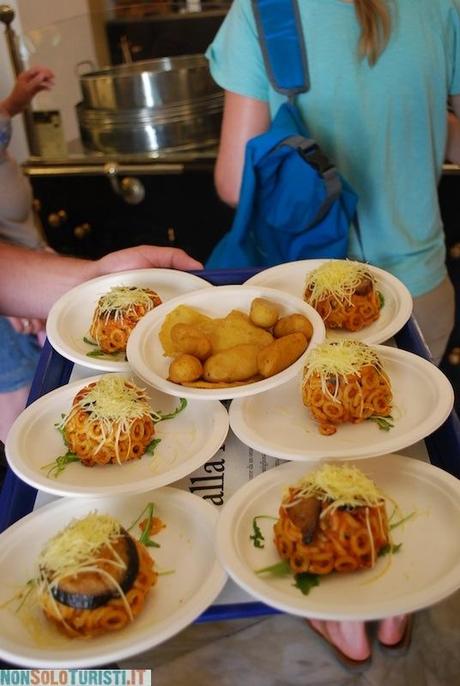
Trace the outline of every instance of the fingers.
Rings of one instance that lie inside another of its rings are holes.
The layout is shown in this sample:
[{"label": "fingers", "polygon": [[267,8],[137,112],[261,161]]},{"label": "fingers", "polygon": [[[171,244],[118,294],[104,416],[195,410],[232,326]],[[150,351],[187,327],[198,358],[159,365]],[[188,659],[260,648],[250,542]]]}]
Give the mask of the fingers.
[{"label": "fingers", "polygon": [[146,268],[171,268],[183,270],[202,269],[204,266],[181,249],[165,247],[143,245],[122,250],[107,255],[99,260],[98,269],[98,274],[103,274],[115,271],[122,271],[131,269]]},{"label": "fingers", "polygon": [[43,320],[33,318],[17,317],[8,317],[9,322],[17,333],[26,334],[32,334],[34,335],[44,330],[44,324]]}]

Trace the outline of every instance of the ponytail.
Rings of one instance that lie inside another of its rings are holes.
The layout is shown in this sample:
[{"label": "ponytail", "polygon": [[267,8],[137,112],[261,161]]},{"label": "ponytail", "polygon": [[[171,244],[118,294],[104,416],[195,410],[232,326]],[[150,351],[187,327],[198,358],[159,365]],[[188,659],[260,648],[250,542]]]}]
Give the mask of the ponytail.
[{"label": "ponytail", "polygon": [[376,63],[386,46],[390,37],[391,29],[391,17],[386,0],[354,0],[355,12],[361,28],[361,33],[358,46],[359,55],[363,58],[367,58],[368,62],[372,66]]}]

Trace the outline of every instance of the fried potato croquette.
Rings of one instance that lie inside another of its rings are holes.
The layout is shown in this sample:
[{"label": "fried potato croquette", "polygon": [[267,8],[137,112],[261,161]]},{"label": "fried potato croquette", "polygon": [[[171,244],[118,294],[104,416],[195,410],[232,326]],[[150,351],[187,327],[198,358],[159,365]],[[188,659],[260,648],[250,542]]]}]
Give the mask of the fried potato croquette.
[{"label": "fried potato croquette", "polygon": [[278,339],[260,351],[258,355],[258,370],[261,375],[266,378],[274,375],[285,369],[298,359],[307,348],[308,342],[303,333],[297,332]]},{"label": "fried potato croquette", "polygon": [[190,325],[197,329],[206,335],[206,331],[213,328],[213,319],[186,305],[179,305],[166,316],[159,333],[159,338],[166,356],[173,356],[178,353],[181,352],[171,338],[171,330],[177,323]]},{"label": "fried potato croquette", "polygon": [[190,382],[195,381],[201,377],[203,373],[203,366],[201,362],[198,358],[186,353],[184,353],[177,356],[171,363],[169,369],[169,380],[178,383]]},{"label": "fried potato croquette", "polygon": [[302,314],[295,313],[281,318],[276,322],[273,332],[276,339],[293,333],[302,332],[309,341],[311,339],[313,332],[313,327],[310,321]]},{"label": "fried potato croquette", "polygon": [[[263,298],[256,298],[252,301],[250,315],[238,310],[233,310],[224,317],[211,318],[188,306],[179,306],[167,315],[161,328],[159,336],[165,355],[177,358],[170,364],[168,380],[197,388],[221,388],[243,383],[252,383],[282,371],[299,357],[306,348],[313,332],[311,322],[301,314],[293,314],[279,319],[279,306]],[[277,329],[277,339],[268,329]]]},{"label": "fried potato croquette", "polygon": [[210,382],[228,382],[228,383],[245,380],[255,376],[258,372],[257,356],[260,350],[260,346],[253,344],[241,344],[217,353],[208,358],[204,363],[203,374],[204,380]]},{"label": "fried potato croquette", "polygon": [[261,328],[254,325],[250,320],[248,315],[237,310],[232,310],[225,318],[215,320],[216,324],[212,331],[208,334],[211,340],[213,354],[241,344],[254,344],[262,347],[267,345],[273,341],[273,337],[271,333]]},{"label": "fried potato croquette", "polygon": [[195,326],[188,324],[176,323],[171,329],[170,335],[173,343],[180,352],[189,354],[194,356],[201,360],[205,360],[212,353],[211,340],[207,337]]},{"label": "fried potato croquette", "polygon": [[250,315],[251,322],[257,326],[267,329],[272,328],[277,322],[279,315],[279,309],[277,305],[263,298],[256,298],[251,302]]}]

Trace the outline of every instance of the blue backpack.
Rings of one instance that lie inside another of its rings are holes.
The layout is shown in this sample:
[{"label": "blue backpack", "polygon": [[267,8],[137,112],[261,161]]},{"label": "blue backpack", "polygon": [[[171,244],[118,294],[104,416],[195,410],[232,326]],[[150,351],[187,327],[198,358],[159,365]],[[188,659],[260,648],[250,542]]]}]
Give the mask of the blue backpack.
[{"label": "blue backpack", "polygon": [[296,94],[309,90],[310,85],[305,44],[296,0],[251,0],[268,78],[274,89],[288,97],[288,101],[281,105],[267,132],[247,142],[241,190],[239,202],[231,229],[215,247],[206,264],[208,269],[221,268],[267,267],[286,262],[310,258],[344,258],[347,254],[349,227],[356,214],[357,196],[311,137],[294,102]]}]

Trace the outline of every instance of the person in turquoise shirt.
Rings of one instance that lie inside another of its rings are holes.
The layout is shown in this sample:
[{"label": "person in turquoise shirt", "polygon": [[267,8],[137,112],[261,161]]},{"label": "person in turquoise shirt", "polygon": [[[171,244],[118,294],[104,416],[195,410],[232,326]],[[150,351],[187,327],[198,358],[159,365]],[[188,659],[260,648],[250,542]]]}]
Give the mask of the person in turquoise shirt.
[{"label": "person in turquoise shirt", "polygon": [[[300,16],[306,42],[311,89],[296,99],[309,131],[359,196],[358,214],[362,241],[362,250],[352,229],[348,256],[384,268],[405,283],[414,297],[414,312],[436,362],[440,360],[454,322],[454,293],[445,268],[445,244],[437,188],[446,152],[453,162],[460,162],[460,82],[460,0],[299,0]],[[215,178],[218,195],[231,206],[238,203],[246,142],[265,131],[283,99],[268,83],[250,0],[235,0],[207,53],[213,78],[225,91],[224,115]],[[310,625],[345,661],[364,662],[370,657],[370,646],[364,623],[310,620]],[[410,639],[411,617],[401,615],[380,621],[377,636],[382,646],[403,648]],[[446,116],[449,97],[455,112]]]},{"label": "person in turquoise shirt", "polygon": [[[298,0],[307,49],[311,89],[297,98],[298,106],[312,135],[359,195],[358,213],[362,240],[362,249],[353,229],[350,236],[349,257],[374,264],[392,273],[407,285],[415,299],[415,314],[436,361],[440,360],[454,322],[454,296],[445,265],[445,246],[437,190],[446,150],[447,128],[447,103],[449,95],[460,112],[460,52],[460,0],[347,0]],[[217,191],[223,200],[232,205],[238,203],[246,140],[265,131],[283,99],[270,85],[266,74],[250,0],[235,0],[222,26],[207,53],[213,78],[226,91],[222,134],[215,174]],[[451,121],[454,130],[459,123]]]}]

